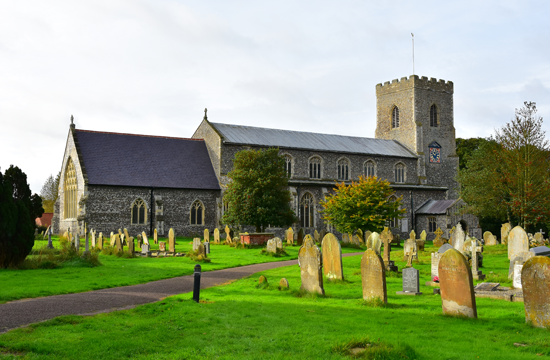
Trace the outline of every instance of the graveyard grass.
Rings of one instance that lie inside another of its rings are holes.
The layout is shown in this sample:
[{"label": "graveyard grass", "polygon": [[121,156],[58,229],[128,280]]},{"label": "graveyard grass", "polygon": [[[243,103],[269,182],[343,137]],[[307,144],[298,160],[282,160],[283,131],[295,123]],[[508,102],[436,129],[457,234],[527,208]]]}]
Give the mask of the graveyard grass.
[{"label": "graveyard grass", "polygon": [[[78,262],[54,269],[15,270],[9,269],[0,269],[0,303],[21,299],[82,292],[93,290],[146,283],[152,281],[192,274],[195,264],[200,263],[203,271],[209,271],[261,263],[291,260],[298,258],[298,246],[285,247],[288,256],[273,257],[261,255],[261,248],[237,249],[224,245],[216,245],[211,243],[211,252],[208,256],[212,261],[208,263],[196,262],[186,257],[142,258],[122,258],[112,255],[98,255],[102,266],[90,267]],[[192,250],[192,238],[183,238],[177,237],[176,252],[186,252]],[[36,241],[33,250],[37,250],[46,246],[48,241]],[[159,245],[151,242],[151,250],[158,250]],[[53,243],[56,248],[60,246],[58,241],[55,237]],[[347,249],[343,252],[356,252],[361,250],[353,249]],[[159,242],[166,240],[159,238]]]},{"label": "graveyard grass", "polygon": [[[170,297],[158,302],[129,310],[91,316],[65,316],[0,335],[0,359],[22,358],[35,359],[90,358],[113,359],[127,358],[144,359],[288,359],[349,359],[350,349],[368,346],[370,359],[531,359],[550,355],[550,332],[526,324],[523,304],[483,298],[476,299],[479,319],[456,318],[442,315],[440,296],[431,294],[433,288],[422,285],[430,279],[430,253],[435,249],[427,245],[426,251],[419,253],[419,263],[414,265],[420,272],[421,296],[398,296],[402,279],[397,276],[387,277],[388,304],[366,304],[362,299],[360,271],[361,256],[343,258],[345,281],[325,282],[325,296],[300,293],[300,271],[298,265],[262,272],[227,285],[202,290],[200,303],[192,302],[190,293]],[[507,280],[508,263],[506,246],[485,247],[484,272]],[[291,290],[279,290],[277,285],[282,277],[288,278]],[[402,269],[402,251],[392,251],[392,257]],[[258,286],[259,275],[267,276],[269,286]]]}]

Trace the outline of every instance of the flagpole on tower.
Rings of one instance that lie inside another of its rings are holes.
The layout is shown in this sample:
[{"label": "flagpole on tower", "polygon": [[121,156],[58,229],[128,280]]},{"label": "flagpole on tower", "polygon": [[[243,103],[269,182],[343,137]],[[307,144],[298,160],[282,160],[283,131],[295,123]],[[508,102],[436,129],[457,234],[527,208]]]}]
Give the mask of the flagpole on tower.
[{"label": "flagpole on tower", "polygon": [[414,63],[414,35],[415,34],[411,33],[412,39],[412,52],[413,68],[413,75],[415,74]]}]

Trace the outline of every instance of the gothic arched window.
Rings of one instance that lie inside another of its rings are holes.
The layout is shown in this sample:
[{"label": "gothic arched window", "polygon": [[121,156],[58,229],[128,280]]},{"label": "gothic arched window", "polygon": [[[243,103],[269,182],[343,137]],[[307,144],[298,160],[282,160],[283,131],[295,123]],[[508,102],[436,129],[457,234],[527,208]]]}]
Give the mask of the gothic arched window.
[{"label": "gothic arched window", "polygon": [[64,188],[64,219],[77,218],[77,185],[76,170],[73,162],[70,157],[65,171]]},{"label": "gothic arched window", "polygon": [[376,176],[376,170],[375,166],[376,166],[375,162],[373,160],[369,160],[364,163],[364,175],[367,177]]},{"label": "gothic arched window", "polygon": [[131,223],[134,224],[144,224],[146,223],[147,211],[145,202],[141,199],[139,198],[134,201],[134,202],[131,209],[132,219]]},{"label": "gothic arched window", "polygon": [[346,159],[340,159],[338,162],[338,180],[342,180],[345,181],[349,180],[349,161]]},{"label": "gothic arched window", "polygon": [[303,195],[303,196],[300,202],[300,217],[301,227],[305,228],[309,228],[314,227],[314,201],[313,197],[310,192]]},{"label": "gothic arched window", "polygon": [[398,183],[404,183],[405,181],[406,169],[404,164],[400,163],[396,165],[395,166],[395,182]]},{"label": "gothic arched window", "polygon": [[197,200],[192,204],[190,214],[190,224],[193,225],[204,225],[204,207],[202,203],[198,200]]},{"label": "gothic arched window", "polygon": [[399,127],[399,110],[397,106],[395,106],[392,111],[392,128],[396,128]]},{"label": "gothic arched window", "polygon": [[287,175],[288,178],[291,178],[292,172],[292,157],[289,155],[285,155],[285,171]]},{"label": "gothic arched window", "polygon": [[430,126],[433,127],[437,127],[438,125],[438,117],[437,108],[435,104],[433,104],[430,109]]},{"label": "gothic arched window", "polygon": [[309,177],[315,179],[320,179],[321,177],[321,159],[318,157],[314,157],[309,160]]}]

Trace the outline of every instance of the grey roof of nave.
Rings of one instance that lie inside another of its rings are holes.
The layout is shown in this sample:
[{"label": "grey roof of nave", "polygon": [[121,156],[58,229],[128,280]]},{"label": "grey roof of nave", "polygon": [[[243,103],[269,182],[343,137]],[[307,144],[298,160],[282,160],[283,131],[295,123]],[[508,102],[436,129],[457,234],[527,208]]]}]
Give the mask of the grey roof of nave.
[{"label": "grey roof of nave", "polygon": [[387,156],[407,158],[418,158],[414,154],[398,141],[381,139],[306,132],[274,129],[246,126],[217,123],[209,122],[228,143],[274,147],[336,152]]},{"label": "grey roof of nave", "polygon": [[220,190],[219,184],[209,157],[205,142],[201,140],[127,134],[99,132],[78,129],[75,131],[80,154],[88,180],[88,184],[95,185],[129,186],[142,187],[199,189],[210,190]]},{"label": "grey roof of nave", "polygon": [[426,215],[435,214],[446,214],[446,210],[454,204],[458,200],[454,199],[455,200],[429,200],[417,210],[416,210],[415,214],[428,214]]}]

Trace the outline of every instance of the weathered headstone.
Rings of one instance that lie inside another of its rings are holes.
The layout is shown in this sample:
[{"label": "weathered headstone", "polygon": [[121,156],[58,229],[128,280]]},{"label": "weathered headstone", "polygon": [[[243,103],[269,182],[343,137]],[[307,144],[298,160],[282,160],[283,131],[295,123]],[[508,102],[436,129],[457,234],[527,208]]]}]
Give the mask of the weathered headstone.
[{"label": "weathered headstone", "polygon": [[419,289],[419,270],[412,267],[408,268],[402,269],[402,282],[403,290],[395,293],[401,295],[420,295],[422,294]]},{"label": "weathered headstone", "polygon": [[378,298],[385,303],[387,303],[387,294],[385,272],[384,264],[382,259],[373,249],[367,249],[363,255],[361,261],[361,272],[362,280],[363,300],[373,300]]},{"label": "weathered headstone", "polygon": [[205,242],[209,242],[210,240],[210,234],[208,229],[205,229],[204,232],[204,240]]},{"label": "weathered headstone", "polygon": [[194,238],[193,241],[193,245],[192,250],[195,251],[196,251],[201,243],[201,239],[199,238]]},{"label": "weathered headstone", "polygon": [[333,234],[329,233],[322,239],[323,269],[324,273],[327,278],[332,279],[338,279],[343,280],[343,276],[342,257],[341,247],[336,237]]},{"label": "weathered headstone", "polygon": [[347,233],[343,233],[345,234],[342,234],[342,243],[346,243],[344,244],[350,243],[349,235]]},{"label": "weathered headstone", "polygon": [[289,288],[289,284],[287,279],[286,278],[282,278],[279,283],[279,288],[282,289],[287,289]]},{"label": "weathered headstone", "polygon": [[142,235],[142,242],[149,245],[149,242],[147,236],[145,232],[142,232],[141,237]]},{"label": "weathered headstone", "polygon": [[403,261],[407,261],[408,258],[411,253],[416,253],[413,257],[413,261],[418,259],[417,255],[417,244],[416,240],[411,238],[405,241],[403,246],[404,248],[404,257]]},{"label": "weathered headstone", "polygon": [[443,313],[451,315],[461,315],[474,318],[477,318],[477,311],[473,286],[473,280],[469,265],[463,254],[453,248],[445,252],[440,259],[438,272],[440,283]]},{"label": "weathered headstone", "polygon": [[50,227],[49,226],[47,231],[48,239],[48,247],[49,249],[53,249],[52,236],[51,238],[52,232],[52,228]]},{"label": "weathered headstone", "polygon": [[141,234],[138,234],[136,238],[137,238],[137,247],[140,248],[141,248],[142,244],[143,244],[143,240]]},{"label": "weathered headstone", "polygon": [[369,230],[367,230],[364,234],[364,238],[363,236],[365,243],[367,242],[369,237],[371,236],[372,232]]},{"label": "weathered headstone", "polygon": [[540,232],[536,232],[534,236],[536,244],[538,245],[542,245],[544,240],[543,235],[544,234]]},{"label": "weathered headstone", "polygon": [[276,244],[274,240],[275,239],[269,239],[267,242],[267,246],[266,248],[267,252],[276,254],[277,250]]},{"label": "weathered headstone", "polygon": [[220,229],[216,228],[214,230],[214,244],[220,244],[220,235],[219,230]]},{"label": "weathered headstone", "polygon": [[283,243],[282,241],[279,237],[275,237],[274,239],[273,237],[274,243],[275,241],[276,247],[277,249],[281,249],[282,251],[283,247]]},{"label": "weathered headstone", "polygon": [[294,233],[292,227],[290,227],[286,232],[286,238],[287,244],[292,245],[293,245],[294,241]]},{"label": "weathered headstone", "polygon": [[322,242],[322,241],[326,235],[327,233],[328,232],[324,229],[323,228],[319,234],[320,241]]},{"label": "weathered headstone", "polygon": [[381,247],[381,241],[380,236],[377,232],[373,232],[369,237],[367,240],[367,249],[372,249],[379,255],[380,255]]},{"label": "weathered headstone", "polygon": [[525,252],[529,252],[529,242],[527,234],[523,228],[519,226],[516,226],[509,232],[508,237],[508,258],[513,259],[518,253]]},{"label": "weathered headstone", "polygon": [[311,236],[307,235],[303,240],[303,243],[299,250],[298,258],[301,274],[301,290],[311,292],[315,292],[324,295],[322,268],[322,256],[320,250],[315,244]]},{"label": "weathered headstone", "polygon": [[122,235],[119,234],[115,235],[115,243],[117,252],[121,252],[123,251],[123,247],[122,243],[121,236]]},{"label": "weathered headstone", "polygon": [[316,230],[315,229],[313,237],[316,243],[320,242],[321,239],[320,236],[319,232]]},{"label": "weathered headstone", "polygon": [[157,244],[158,244],[158,233],[156,227],[154,230],[154,243]]},{"label": "weathered headstone", "polygon": [[141,248],[141,253],[144,255],[149,255],[150,249],[149,245],[145,244],[143,244]]},{"label": "weathered headstone", "polygon": [[436,238],[433,241],[433,245],[436,247],[441,247],[444,243],[444,241],[442,237],[443,232],[440,228],[436,228],[438,229],[435,231]]},{"label": "weathered headstone", "polygon": [[531,323],[533,326],[550,329],[550,258],[536,256],[526,262],[523,266],[521,277],[524,300],[526,318],[526,322]]},{"label": "weathered headstone", "polygon": [[125,227],[124,229],[124,238],[122,239],[129,239],[129,237],[130,237],[127,229]]},{"label": "weathered headstone", "polygon": [[464,251],[465,234],[460,223],[458,223],[455,232],[453,233],[454,239],[454,243],[452,244],[455,250],[460,251],[458,252],[463,253]]},{"label": "weathered headstone", "polygon": [[447,250],[452,249],[453,249],[453,246],[451,244],[447,243],[443,244],[445,245],[442,245],[438,251],[438,253],[442,254],[446,252]]},{"label": "weathered headstone", "polygon": [[427,235],[427,234],[425,230],[423,230],[420,235],[420,240],[426,241]]},{"label": "weathered headstone", "polygon": [[357,235],[352,235],[351,237],[353,244],[358,246],[362,246],[363,244],[361,237]]},{"label": "weathered headstone", "polygon": [[100,232],[98,237],[97,244],[98,249],[102,250],[103,248],[103,241],[104,241],[102,232]]},{"label": "weathered headstone", "polygon": [[391,259],[391,243],[394,237],[392,231],[387,227],[385,227],[380,236],[381,241],[383,242],[384,248],[383,259],[386,271],[393,271],[395,272],[399,270],[395,264]]},{"label": "weathered headstone", "polygon": [[159,251],[164,252],[166,251],[166,242],[162,241],[160,242],[159,243]]},{"label": "weathered headstone", "polygon": [[129,237],[127,241],[128,241],[128,253],[131,255],[133,255],[135,250],[135,246],[134,239],[133,237]]},{"label": "weathered headstone", "polygon": [[110,235],[110,246],[115,246],[115,236],[113,232],[111,232]]},{"label": "weathered headstone", "polygon": [[484,237],[485,245],[489,246],[493,246],[498,244],[496,237],[493,234],[489,233],[489,234],[485,239],[485,235]]},{"label": "weathered headstone", "polygon": [[174,252],[175,254],[175,234],[173,228],[170,228],[169,231],[169,252]]},{"label": "weathered headstone", "polygon": [[65,231],[62,236],[62,238],[63,238],[70,241],[69,236],[69,235],[68,231]]},{"label": "weathered headstone", "polygon": [[416,232],[413,230],[410,232],[409,239],[416,240]]},{"label": "weathered headstone", "polygon": [[439,262],[442,256],[442,254],[438,252],[431,254],[431,274],[432,282],[435,278],[435,277],[439,278],[439,272],[438,270]]},{"label": "weathered headstone", "polygon": [[77,251],[78,253],[80,246],[80,235],[77,231],[75,234],[75,248]]},{"label": "weathered headstone", "polygon": [[226,240],[231,240],[231,236],[230,229],[227,224],[225,227]]},{"label": "weathered headstone", "polygon": [[97,247],[96,240],[96,235],[95,237],[96,231],[92,229],[91,231],[90,229],[91,240],[91,244],[92,248],[96,248]]},{"label": "weathered headstone", "polygon": [[506,223],[501,225],[501,244],[507,244],[508,240],[508,236],[511,230],[511,225],[510,223]]},{"label": "weathered headstone", "polygon": [[205,249],[205,254],[207,254],[207,255],[211,253],[210,248],[210,243],[208,242],[206,242],[203,244]]},{"label": "weathered headstone", "polygon": [[516,254],[516,256],[510,261],[509,268],[508,278],[513,280],[514,272],[514,266],[515,264],[519,264],[523,265],[525,263],[531,258],[535,256],[535,254],[530,251],[528,252],[523,252]]},{"label": "weathered headstone", "polygon": [[201,256],[206,257],[206,251],[205,246],[201,243],[198,247],[196,251],[197,251],[197,255],[203,255]]},{"label": "weathered headstone", "polygon": [[303,228],[300,228],[298,232],[297,240],[297,244],[300,246],[302,246],[304,239],[305,236],[305,232]]},{"label": "weathered headstone", "polygon": [[478,258],[477,253],[482,251],[482,247],[477,245],[477,241],[475,238],[470,241],[471,245],[470,246],[471,255],[472,273],[473,279],[480,280],[484,280],[486,276],[479,270],[478,265]]},{"label": "weathered headstone", "polygon": [[513,283],[513,287],[517,289],[521,289],[522,287],[522,269],[524,265],[520,263],[515,263],[514,266]]},{"label": "weathered headstone", "polygon": [[267,284],[268,282],[267,278],[265,277],[267,276],[262,275],[259,277],[258,284],[263,284],[263,283]]},{"label": "weathered headstone", "polygon": [[487,243],[489,239],[492,235],[493,234],[489,231],[485,231],[483,234],[483,239],[485,244],[487,244]]}]

